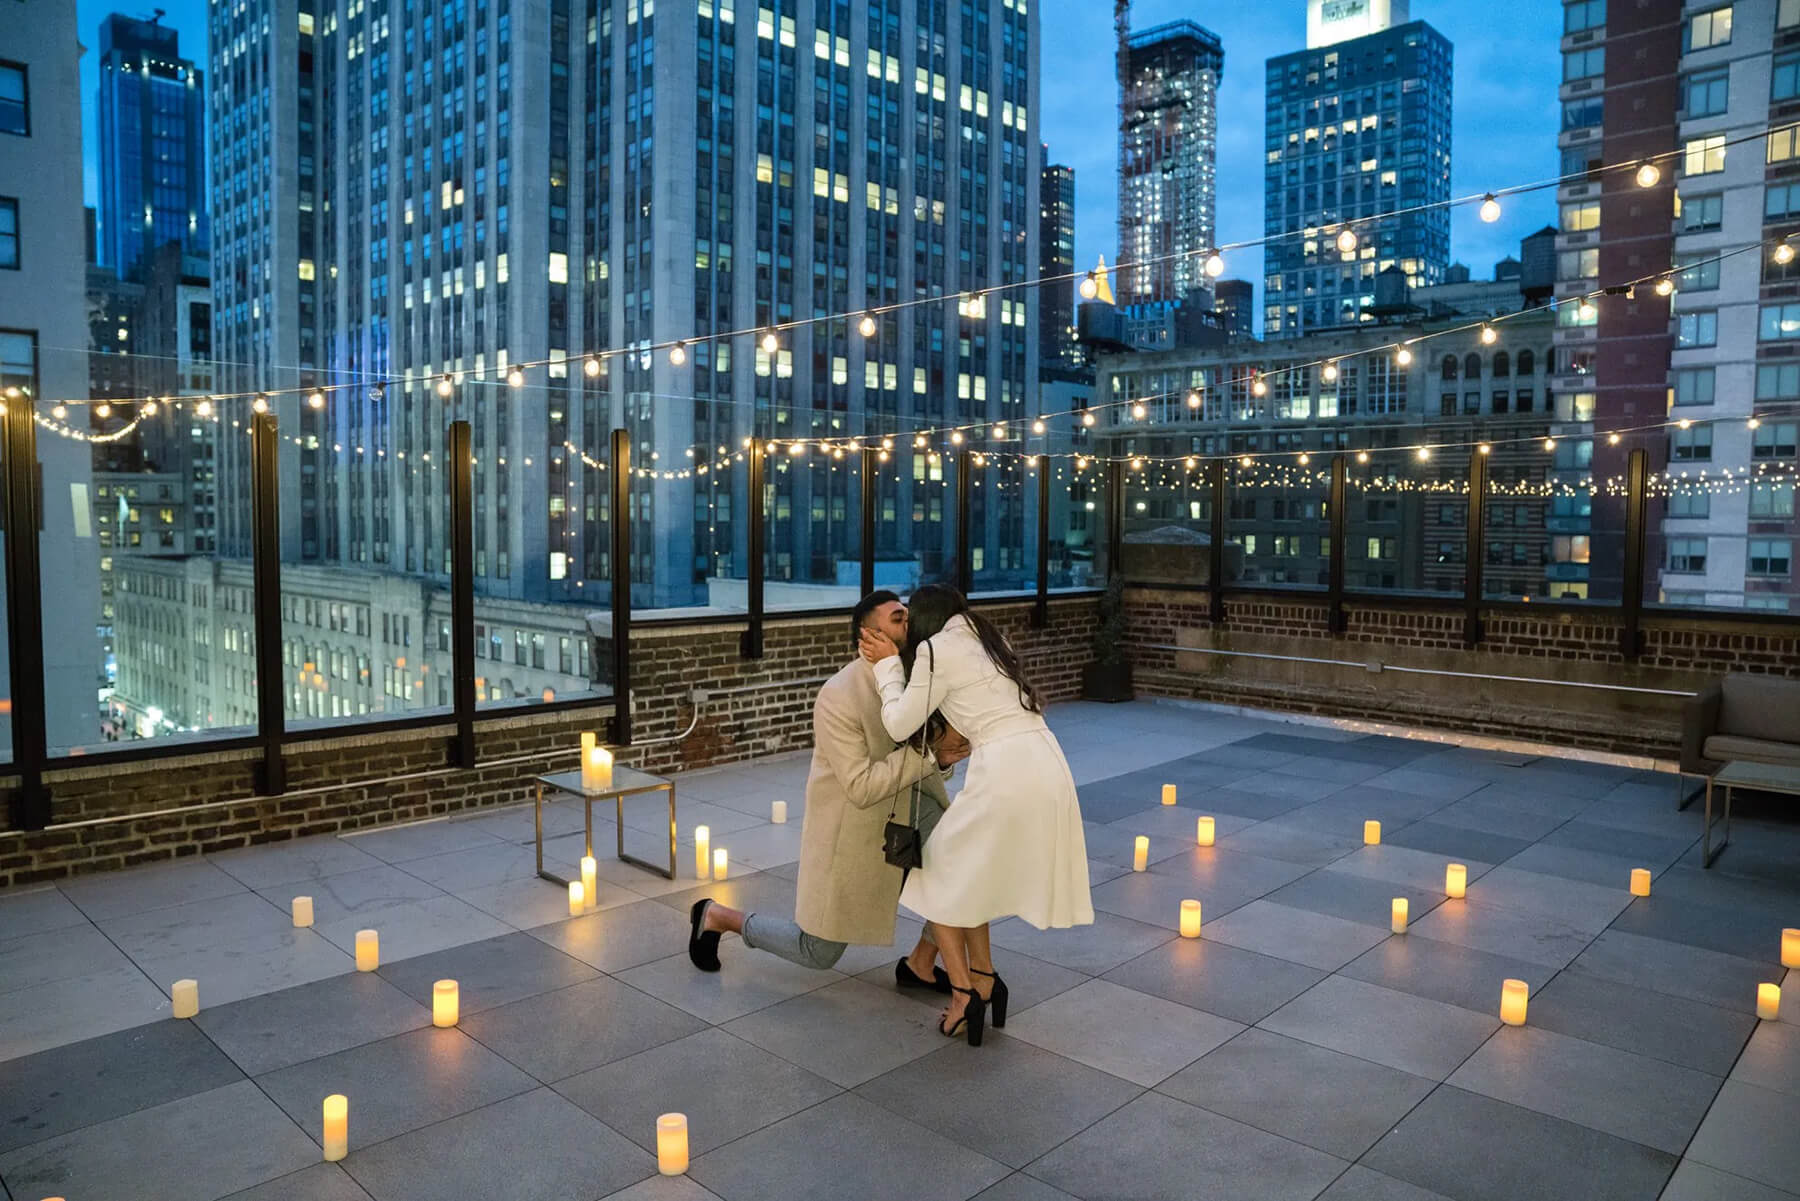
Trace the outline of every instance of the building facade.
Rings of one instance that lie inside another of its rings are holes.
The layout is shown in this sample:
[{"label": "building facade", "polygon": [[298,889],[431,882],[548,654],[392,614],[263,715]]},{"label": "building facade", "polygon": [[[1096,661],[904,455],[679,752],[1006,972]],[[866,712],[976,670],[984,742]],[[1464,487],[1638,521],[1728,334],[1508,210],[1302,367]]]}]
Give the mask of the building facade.
[{"label": "building facade", "polygon": [[[0,261],[0,391],[7,405],[30,404],[44,420],[54,420],[54,401],[86,398],[88,369],[81,159],[80,51],[73,7],[59,0],[26,0],[12,7],[0,56],[0,158],[7,166],[0,183],[0,213],[14,230],[11,253]],[[43,646],[48,744],[53,754],[96,742],[101,671],[96,639],[99,589],[89,446],[39,427],[36,446],[42,475],[41,573],[46,593]],[[0,736],[11,749],[11,697],[0,721]],[[11,650],[0,643],[11,671]]]},{"label": "building facade", "polygon": [[[1211,534],[1212,502],[1200,459],[1227,456],[1229,569],[1243,585],[1318,588],[1328,583],[1330,457],[1342,453],[1348,465],[1345,586],[1362,591],[1449,593],[1465,586],[1470,459],[1481,453],[1490,477],[1483,592],[1491,597],[1546,598],[1563,593],[1553,568],[1555,533],[1548,517],[1554,456],[1542,446],[1554,417],[1549,382],[1552,324],[1548,313],[1512,317],[1491,344],[1473,324],[1481,318],[1521,311],[1517,280],[1469,286],[1446,298],[1427,288],[1411,294],[1407,317],[1388,324],[1358,324],[1299,338],[1228,344],[1218,348],[1104,356],[1099,363],[1099,394],[1106,406],[1096,431],[1104,455],[1170,460],[1128,472],[1123,525],[1128,540],[1173,545]],[[1425,336],[1403,363],[1393,347]]]},{"label": "building facade", "polygon": [[1191,21],[1177,21],[1131,35],[1120,57],[1119,195],[1118,200],[1119,239],[1118,298],[1121,305],[1175,303],[1206,282],[1202,265],[1215,243],[1216,199],[1217,92],[1224,66],[1224,51],[1219,36]]},{"label": "building facade", "polygon": [[[1399,266],[1414,289],[1442,283],[1449,258],[1449,211],[1451,167],[1452,49],[1448,41],[1427,23],[1415,20],[1336,41],[1309,42],[1309,49],[1269,59],[1266,66],[1266,108],[1264,336],[1273,340],[1371,319],[1375,277],[1390,266]],[[1336,0],[1309,0],[1322,38],[1365,29],[1383,13],[1404,21],[1406,5],[1345,5]],[[1373,221],[1378,214],[1438,205]]]},{"label": "building facade", "polygon": [[203,72],[180,54],[178,31],[158,23],[160,16],[147,21],[113,13],[99,27],[97,117],[98,204],[96,239],[100,262],[121,278],[136,277],[149,253],[165,243],[177,243],[185,255],[204,256],[208,250],[205,94]]},{"label": "building facade", "polygon": [[[250,363],[238,388],[297,389],[274,402],[283,430],[283,558],[444,579],[448,550],[442,446],[452,418],[474,424],[477,588],[486,596],[581,606],[606,602],[610,521],[633,522],[639,604],[705,603],[709,581],[746,575],[748,476],[740,463],[702,475],[694,468],[753,436],[781,441],[894,434],[958,419],[1025,424],[1034,416],[1038,299],[1028,287],[975,303],[972,291],[1032,279],[1039,267],[1038,11],[1018,0],[898,0],[757,8],[710,0],[684,12],[613,0],[590,14],[568,2],[458,1],[443,12],[377,0],[297,6],[294,0],[250,0],[213,11],[217,352],[222,361]],[[773,580],[836,581],[838,561],[858,554],[853,473],[816,458],[769,464],[767,575]],[[927,577],[943,573],[953,535],[923,462],[884,474],[878,489],[878,548],[916,558]],[[1024,565],[1023,516],[1010,496],[983,506],[976,525],[987,563]],[[237,444],[221,448],[220,548],[243,554],[248,526],[233,525],[249,466]],[[603,459],[613,427],[629,429],[639,469],[628,513],[613,515]],[[881,314],[871,337],[852,321],[787,327],[816,315],[859,312],[941,296],[944,301]],[[685,345],[678,362],[649,347],[729,331],[737,337]]]},{"label": "building facade", "polygon": [[[1039,320],[1039,359],[1042,367],[1075,365],[1078,359],[1074,328],[1075,268],[1074,252],[1076,175],[1072,167],[1046,162],[1041,173],[1039,248],[1039,278],[1061,281],[1038,288]],[[1039,149],[1047,159],[1047,146]]]}]

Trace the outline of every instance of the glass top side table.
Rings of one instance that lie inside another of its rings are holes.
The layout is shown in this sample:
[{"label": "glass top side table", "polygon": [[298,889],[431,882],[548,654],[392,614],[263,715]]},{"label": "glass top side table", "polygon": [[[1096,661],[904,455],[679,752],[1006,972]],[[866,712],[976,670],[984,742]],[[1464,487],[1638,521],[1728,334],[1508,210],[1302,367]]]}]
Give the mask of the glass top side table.
[{"label": "glass top side table", "polygon": [[[581,771],[577,770],[535,777],[536,795],[534,814],[537,875],[566,887],[570,880],[544,869],[542,813],[546,790],[580,798],[584,803],[586,855],[593,855],[592,808],[595,801],[614,800],[616,807],[617,859],[671,880],[675,879],[677,844],[675,783],[671,780],[630,768],[614,765],[611,785],[603,789],[591,790],[583,788]],[[623,802],[626,798],[659,791],[667,792],[668,808],[668,864],[667,869],[627,853],[624,846]]]}]

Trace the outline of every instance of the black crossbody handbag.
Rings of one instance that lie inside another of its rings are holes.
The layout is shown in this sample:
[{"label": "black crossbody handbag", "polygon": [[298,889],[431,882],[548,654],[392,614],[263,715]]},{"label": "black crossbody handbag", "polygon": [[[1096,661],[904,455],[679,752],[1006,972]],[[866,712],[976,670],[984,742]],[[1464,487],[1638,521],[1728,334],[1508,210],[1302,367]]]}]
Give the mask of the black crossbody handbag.
[{"label": "black crossbody handbag", "polygon": [[[904,874],[922,866],[922,836],[917,824],[918,802],[924,778],[921,774],[906,791],[910,792],[908,821],[896,821],[900,790],[895,793],[884,830],[883,847],[884,859],[888,864],[901,868]],[[941,729],[943,722],[942,717],[932,711],[923,729],[915,736],[922,770],[926,751],[934,724]],[[935,661],[934,650],[928,642],[925,647],[935,678]],[[930,699],[930,686],[928,682],[928,707]]]}]

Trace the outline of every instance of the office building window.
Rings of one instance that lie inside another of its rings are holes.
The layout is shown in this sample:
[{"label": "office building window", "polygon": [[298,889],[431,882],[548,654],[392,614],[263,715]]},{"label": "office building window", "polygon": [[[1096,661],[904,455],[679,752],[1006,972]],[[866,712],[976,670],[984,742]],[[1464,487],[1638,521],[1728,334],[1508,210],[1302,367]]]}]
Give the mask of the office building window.
[{"label": "office building window", "polygon": [[1783,29],[1800,24],[1800,0],[1779,0],[1776,21],[1777,29]]},{"label": "office building window", "polygon": [[[1578,0],[1578,2],[1570,4],[1565,8],[1565,34],[1571,34],[1602,26],[1606,20],[1606,0]],[[1800,0],[1783,0],[1787,2],[1800,4]]]},{"label": "office building window", "polygon": [[[1677,332],[1676,345],[1678,349],[1715,346],[1717,341],[1717,310],[1703,310],[1678,314],[1676,321]],[[1798,327],[1795,336],[1800,336]]]},{"label": "office building window", "polygon": [[1669,538],[1668,543],[1668,557],[1667,570],[1673,573],[1704,573],[1707,559],[1707,540],[1703,538]]},{"label": "office building window", "polygon": [[1790,100],[1800,95],[1800,51],[1789,51],[1775,56],[1772,61],[1772,76],[1771,97],[1772,101]]},{"label": "office building window", "polygon": [[1565,83],[1594,76],[1604,75],[1605,51],[1602,46],[1571,51],[1564,54],[1564,70],[1563,79]]},{"label": "office building window", "polygon": [[1689,139],[1684,143],[1683,171],[1686,176],[1690,177],[1719,172],[1724,169],[1726,146],[1726,139],[1723,134]]},{"label": "office building window", "polygon": [[1671,431],[1670,448],[1670,459],[1677,462],[1710,462],[1712,452],[1712,429],[1710,425],[1703,424]]},{"label": "office building window", "polygon": [[0,197],[0,269],[18,269],[20,265],[20,253],[18,219],[18,200],[10,197]]},{"label": "office building window", "polygon": [[1702,291],[1717,290],[1719,286],[1720,264],[1718,256],[1710,251],[1678,257],[1676,264],[1678,289],[1684,293]]},{"label": "office building window", "polygon": [[1789,126],[1772,132],[1768,135],[1766,161],[1771,163],[1791,160],[1800,154],[1800,140],[1794,127]]},{"label": "office building window", "polygon": [[1800,302],[1764,306],[1761,311],[1759,336],[1761,340],[1768,341],[1800,338]]},{"label": "office building window", "polygon": [[1746,570],[1747,574],[1761,576],[1789,576],[1791,566],[1791,541],[1787,539],[1749,539],[1748,544]]},{"label": "office building window", "polygon": [[1681,99],[1684,117],[1694,118],[1725,113],[1728,107],[1728,70],[1725,66],[1689,74],[1682,80]]},{"label": "office building window", "polygon": [[1709,405],[1714,402],[1715,390],[1715,367],[1705,367],[1676,370],[1674,381],[1674,404],[1679,405]]},{"label": "office building window", "polygon": [[1775,364],[1758,366],[1756,380],[1756,400],[1800,399],[1800,364]]},{"label": "office building window", "polygon": [[1769,184],[1765,194],[1765,220],[1774,220],[1796,215],[1800,215],[1800,184]]},{"label": "office building window", "polygon": [[1794,458],[1796,451],[1796,423],[1786,422],[1769,423],[1764,422],[1753,433],[1752,455],[1754,459],[1777,459]]},{"label": "office building window", "polygon": [[30,121],[27,70],[23,64],[0,60],[0,133],[30,136]]},{"label": "office building window", "polygon": [[1754,519],[1791,519],[1794,514],[1794,485],[1790,482],[1763,482],[1752,485],[1749,497],[1749,516]]},{"label": "office building window", "polygon": [[1684,27],[1684,53],[1727,44],[1732,40],[1733,6],[1726,5],[1692,15]]},{"label": "office building window", "polygon": [[1681,202],[1680,229],[1682,233],[1698,233],[1716,231],[1722,227],[1722,194],[1714,193],[1701,196],[1683,198]]},{"label": "office building window", "polygon": [[1710,514],[1710,497],[1708,493],[1699,489],[1677,491],[1670,496],[1668,504],[1668,517],[1673,518],[1707,518]]}]

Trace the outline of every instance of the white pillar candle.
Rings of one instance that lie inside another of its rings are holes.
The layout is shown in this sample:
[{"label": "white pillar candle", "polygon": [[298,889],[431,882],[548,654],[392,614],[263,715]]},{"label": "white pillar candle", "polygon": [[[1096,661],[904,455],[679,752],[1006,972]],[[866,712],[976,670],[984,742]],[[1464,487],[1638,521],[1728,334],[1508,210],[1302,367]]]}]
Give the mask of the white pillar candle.
[{"label": "white pillar candle", "polygon": [[357,932],[355,938],[355,957],[357,970],[364,972],[375,971],[379,965],[379,933],[373,929],[364,929]]},{"label": "white pillar candle", "polygon": [[1381,826],[1378,820],[1365,820],[1364,825],[1364,845],[1378,845],[1381,840]]},{"label": "white pillar candle", "polygon": [[1501,1019],[1506,1025],[1519,1026],[1525,1023],[1528,1003],[1529,987],[1525,981],[1511,978],[1504,980],[1500,1012]]},{"label": "white pillar candle", "polygon": [[1409,902],[1407,898],[1401,897],[1392,899],[1391,914],[1391,928],[1393,933],[1403,934],[1407,931],[1409,916]]},{"label": "white pillar candle", "polygon": [[687,1171],[689,1163],[687,1117],[682,1113],[666,1113],[657,1118],[657,1156],[659,1173],[668,1176],[682,1175]]},{"label": "white pillar candle", "polygon": [[1638,868],[1632,870],[1630,874],[1630,894],[1635,897],[1647,897],[1651,895],[1651,886],[1652,878],[1651,873],[1648,869]]},{"label": "white pillar candle", "polygon": [[582,881],[570,881],[567,886],[568,892],[568,908],[570,916],[577,916],[583,913],[585,906],[585,889]]},{"label": "white pillar candle", "polygon": [[344,1159],[347,1153],[347,1097],[342,1094],[332,1094],[325,1098],[323,1104],[323,1144],[324,1160],[334,1162]]},{"label": "white pillar candle", "polygon": [[1161,803],[1166,806],[1172,806],[1177,804],[1177,786],[1172,784],[1164,784],[1161,790]]},{"label": "white pillar candle", "polygon": [[587,763],[590,751],[594,749],[598,744],[597,734],[592,731],[585,731],[580,734],[581,753],[579,762],[583,765]]},{"label": "white pillar candle", "polygon": [[583,908],[588,911],[595,910],[597,902],[597,863],[595,858],[591,855],[582,857],[580,862]]},{"label": "white pillar candle", "polygon": [[712,878],[716,881],[722,881],[727,879],[728,869],[728,857],[726,848],[721,847],[713,850],[712,855]]},{"label": "white pillar candle", "polygon": [[292,925],[299,928],[311,927],[314,922],[314,915],[313,898],[309,896],[297,896],[292,899],[291,906]]},{"label": "white pillar candle", "polygon": [[1757,1018],[1765,1020],[1776,1020],[1779,1015],[1781,992],[1780,986],[1773,983],[1760,983],[1758,987],[1756,1010]]},{"label": "white pillar candle", "polygon": [[1800,928],[1785,928],[1782,932],[1780,960],[1782,966],[1789,968],[1800,968]]},{"label": "white pillar candle", "polygon": [[1215,842],[1215,819],[1211,816],[1204,816],[1197,819],[1197,844],[1202,847],[1212,847]]},{"label": "white pillar candle", "polygon": [[1202,902],[1196,899],[1182,900],[1180,907],[1180,935],[1184,938],[1199,938],[1201,934],[1202,918]]},{"label": "white pillar candle", "polygon": [[706,825],[697,825],[694,832],[696,851],[696,878],[703,880],[709,878],[711,858],[710,845],[710,828]]},{"label": "white pillar candle", "polygon": [[788,807],[785,801],[779,800],[772,802],[771,815],[772,824],[785,824],[788,819]]},{"label": "white pillar candle", "polygon": [[1467,874],[1466,865],[1458,863],[1447,864],[1445,889],[1447,897],[1454,899],[1462,899],[1466,896]]},{"label": "white pillar candle", "polygon": [[1147,867],[1147,861],[1149,846],[1149,837],[1140,835],[1135,838],[1133,862],[1133,870],[1139,872],[1145,871]]},{"label": "white pillar candle", "polygon": [[596,792],[611,788],[613,779],[613,755],[606,748],[595,746],[584,751],[582,770],[582,789],[587,792]]},{"label": "white pillar candle", "polygon": [[433,1022],[436,1027],[454,1027],[459,1021],[459,989],[457,981],[453,979],[443,979],[435,982],[433,994]]},{"label": "white pillar candle", "polygon": [[193,979],[182,979],[174,982],[171,988],[172,1016],[179,1019],[190,1019],[196,1016],[199,1008],[197,985],[197,981]]}]

